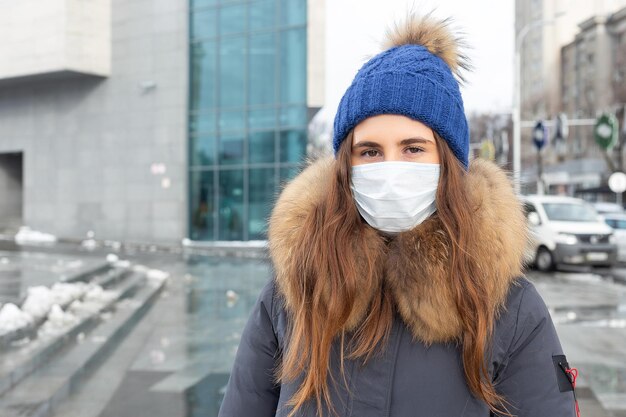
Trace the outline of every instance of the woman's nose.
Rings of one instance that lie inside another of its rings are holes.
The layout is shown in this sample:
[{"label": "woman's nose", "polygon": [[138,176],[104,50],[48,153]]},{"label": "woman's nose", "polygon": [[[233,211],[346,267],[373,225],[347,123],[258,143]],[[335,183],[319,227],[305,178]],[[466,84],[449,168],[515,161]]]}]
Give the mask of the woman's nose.
[{"label": "woman's nose", "polygon": [[384,162],[401,161],[402,159],[402,155],[398,152],[394,150],[389,150],[385,152],[384,153]]}]

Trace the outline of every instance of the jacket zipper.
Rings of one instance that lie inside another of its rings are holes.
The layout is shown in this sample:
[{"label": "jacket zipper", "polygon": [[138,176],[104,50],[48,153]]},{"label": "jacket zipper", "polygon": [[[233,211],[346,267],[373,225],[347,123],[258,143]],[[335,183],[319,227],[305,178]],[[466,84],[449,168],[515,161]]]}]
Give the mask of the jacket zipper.
[{"label": "jacket zipper", "polygon": [[387,385],[388,389],[386,402],[385,413],[384,417],[390,417],[391,400],[391,396],[393,387],[393,382],[395,378],[395,371],[398,358],[398,354],[403,331],[403,326],[398,325],[398,321],[394,321],[394,326],[396,335],[395,340],[395,345],[393,351],[391,369]]}]

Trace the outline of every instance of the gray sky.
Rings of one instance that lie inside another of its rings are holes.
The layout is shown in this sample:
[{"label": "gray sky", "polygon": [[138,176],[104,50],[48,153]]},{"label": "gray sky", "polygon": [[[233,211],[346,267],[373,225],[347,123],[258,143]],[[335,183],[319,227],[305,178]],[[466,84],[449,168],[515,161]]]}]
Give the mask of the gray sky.
[{"label": "gray sky", "polygon": [[466,34],[466,41],[473,48],[467,51],[475,70],[466,74],[467,84],[462,89],[466,112],[510,112],[512,102],[514,25],[514,0],[326,0],[327,15],[326,88],[326,101],[334,113],[338,102],[360,67],[367,58],[377,53],[386,28],[394,21],[400,19],[411,9],[418,12],[435,10],[436,16],[453,17],[456,27]]}]

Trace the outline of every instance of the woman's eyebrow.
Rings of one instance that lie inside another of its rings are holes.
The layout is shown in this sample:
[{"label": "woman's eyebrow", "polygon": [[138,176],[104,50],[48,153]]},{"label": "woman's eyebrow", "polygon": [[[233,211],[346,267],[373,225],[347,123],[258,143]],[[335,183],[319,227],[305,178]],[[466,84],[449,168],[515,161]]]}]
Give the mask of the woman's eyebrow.
[{"label": "woman's eyebrow", "polygon": [[434,145],[434,140],[421,137],[412,137],[414,138],[409,138],[405,139],[400,142],[401,145],[407,145],[417,143],[433,143]]},{"label": "woman's eyebrow", "polygon": [[[421,137],[411,137],[413,138],[408,138],[401,141],[400,145],[404,146],[406,145],[418,143],[426,144],[428,143],[435,144],[434,140]],[[353,148],[367,147],[372,148],[379,148],[380,144],[370,141],[364,141],[353,144]]]},{"label": "woman's eyebrow", "polygon": [[377,143],[375,142],[365,141],[361,141],[363,142],[359,142],[353,145],[353,148],[366,147],[372,147],[377,148],[381,146]]}]

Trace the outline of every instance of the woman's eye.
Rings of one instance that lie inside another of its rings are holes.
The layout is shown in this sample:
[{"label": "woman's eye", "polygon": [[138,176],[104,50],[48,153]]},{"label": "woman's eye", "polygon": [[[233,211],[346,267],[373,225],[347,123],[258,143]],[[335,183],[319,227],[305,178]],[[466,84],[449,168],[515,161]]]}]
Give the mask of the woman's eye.
[{"label": "woman's eye", "polygon": [[408,151],[409,153],[416,154],[424,151],[423,150],[423,149],[419,147],[409,147],[405,150]]},{"label": "woman's eye", "polygon": [[377,150],[373,149],[371,149],[364,151],[361,156],[374,157],[378,156],[379,152]]}]

